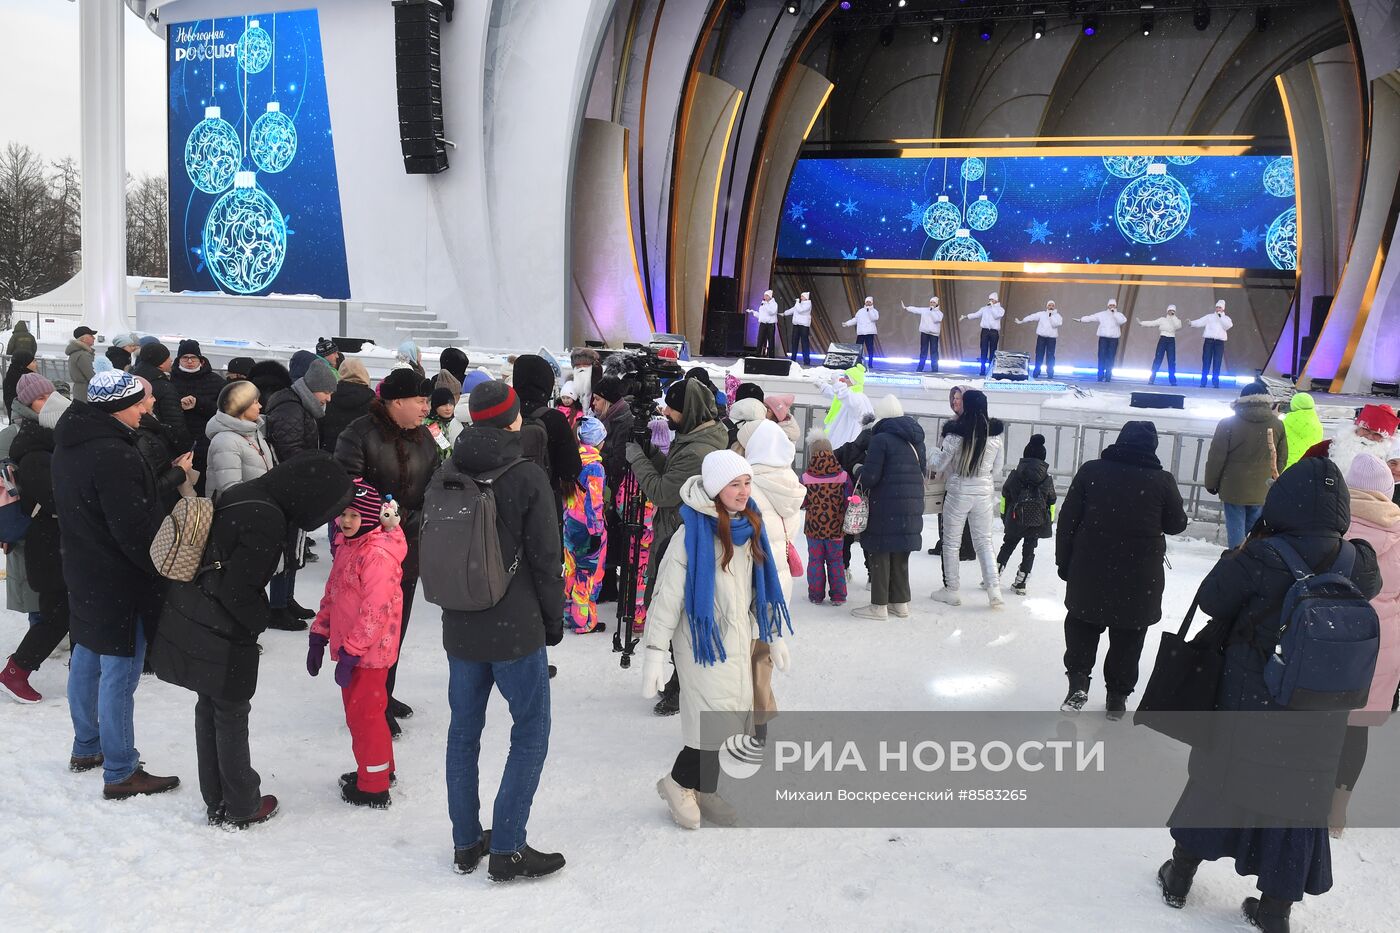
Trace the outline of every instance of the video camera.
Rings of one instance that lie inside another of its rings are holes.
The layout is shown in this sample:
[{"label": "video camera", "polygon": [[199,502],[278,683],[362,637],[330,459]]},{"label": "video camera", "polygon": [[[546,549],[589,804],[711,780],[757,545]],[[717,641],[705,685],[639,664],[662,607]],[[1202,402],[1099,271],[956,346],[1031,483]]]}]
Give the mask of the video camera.
[{"label": "video camera", "polygon": [[642,346],[609,355],[604,364],[604,375],[617,377],[623,382],[625,395],[629,398],[633,424],[633,438],[639,441],[649,437],[649,423],[654,411],[654,404],[670,383],[684,376],[684,371],[677,361],[661,357],[657,349],[649,346]]}]

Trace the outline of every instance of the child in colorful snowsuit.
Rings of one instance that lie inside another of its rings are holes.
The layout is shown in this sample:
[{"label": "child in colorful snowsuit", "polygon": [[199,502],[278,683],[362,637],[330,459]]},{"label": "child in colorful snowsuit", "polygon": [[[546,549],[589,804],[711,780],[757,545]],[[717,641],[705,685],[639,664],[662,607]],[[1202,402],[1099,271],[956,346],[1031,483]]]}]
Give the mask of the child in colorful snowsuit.
[{"label": "child in colorful snowsuit", "polygon": [[821,604],[829,590],[833,605],[840,606],[847,600],[846,574],[843,559],[843,526],[847,509],[848,476],[835,457],[831,443],[823,432],[815,432],[809,438],[808,468],[801,478],[808,491],[804,503],[806,514],[804,529],[808,547],[807,576],[810,602]]},{"label": "child in colorful snowsuit", "polygon": [[376,489],[359,478],[354,480],[354,499],[338,519],[337,549],[320,607],[310,629],[307,668],[312,677],[318,674],[328,645],[336,662],[334,680],[340,686],[357,769],[341,776],[342,798],[352,804],[385,809],[390,803],[389,789],[395,766],[391,737],[385,713],[388,699],[385,678],[397,659],[402,619],[402,564],[409,546],[399,524],[398,503],[384,501]]},{"label": "child in colorful snowsuit", "polygon": [[606,502],[605,475],[599,448],[605,438],[605,430],[598,418],[586,417],[578,425],[579,452],[583,467],[574,490],[565,504],[564,521],[565,594],[568,617],[575,633],[583,634],[606,631],[606,625],[599,621],[597,603],[605,570],[606,536],[605,509]]}]

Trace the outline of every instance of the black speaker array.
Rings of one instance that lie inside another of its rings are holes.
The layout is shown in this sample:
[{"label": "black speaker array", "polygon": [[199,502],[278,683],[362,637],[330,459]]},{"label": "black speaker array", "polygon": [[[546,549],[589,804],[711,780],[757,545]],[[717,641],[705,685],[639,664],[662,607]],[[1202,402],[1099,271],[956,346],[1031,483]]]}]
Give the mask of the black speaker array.
[{"label": "black speaker array", "polygon": [[410,174],[439,174],[448,168],[442,102],[440,23],[443,10],[439,0],[394,0],[396,72],[400,135],[405,171]]},{"label": "black speaker array", "polygon": [[737,282],[732,276],[711,276],[703,325],[701,353],[707,356],[736,356],[743,350],[745,315],[739,313]]}]

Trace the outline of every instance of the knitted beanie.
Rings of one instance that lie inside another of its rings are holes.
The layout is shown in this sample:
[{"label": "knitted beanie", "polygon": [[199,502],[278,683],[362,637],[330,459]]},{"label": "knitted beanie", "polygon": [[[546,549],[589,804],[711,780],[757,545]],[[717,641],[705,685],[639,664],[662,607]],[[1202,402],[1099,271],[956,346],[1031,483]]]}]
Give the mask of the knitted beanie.
[{"label": "knitted beanie", "polygon": [[444,405],[456,403],[456,397],[450,388],[444,385],[440,385],[433,389],[429,404],[430,412],[435,415],[438,408]]},{"label": "knitted beanie", "polygon": [[730,450],[720,450],[709,453],[703,460],[701,472],[703,488],[708,496],[714,498],[732,481],[741,476],[752,476],[752,467],[745,458]]},{"label": "knitted beanie", "polygon": [[139,362],[159,367],[171,358],[170,350],[161,342],[157,340],[143,344],[138,355]]},{"label": "knitted beanie", "polygon": [[606,431],[602,423],[599,419],[590,416],[580,420],[577,430],[580,442],[590,446],[596,447],[602,444],[606,436]]},{"label": "knitted beanie", "polygon": [[190,338],[185,338],[180,341],[178,345],[177,357],[182,357],[187,355],[202,356],[202,351],[198,341]]},{"label": "knitted beanie", "polygon": [[127,373],[113,370],[95,374],[88,386],[87,401],[95,408],[106,413],[113,414],[142,402],[146,394],[145,390],[136,378]]},{"label": "knitted beanie", "polygon": [[380,383],[378,389],[379,397],[386,402],[399,399],[418,397],[429,398],[432,393],[432,386],[430,381],[418,375],[416,371],[408,368],[399,368],[391,371]]},{"label": "knitted beanie", "polygon": [[1349,487],[1354,490],[1364,490],[1379,493],[1389,498],[1393,495],[1395,485],[1394,480],[1387,464],[1376,456],[1364,453],[1356,456],[1348,468],[1345,478]]},{"label": "knitted beanie", "polygon": [[897,396],[890,394],[877,399],[873,407],[875,415],[877,421],[901,416],[905,413]]},{"label": "knitted beanie", "polygon": [[51,381],[39,373],[27,372],[18,379],[16,399],[25,405],[32,407],[33,402],[39,398],[50,395],[55,391],[55,386]]},{"label": "knitted beanie", "polygon": [[354,509],[361,516],[361,524],[356,533],[346,537],[353,539],[373,531],[380,527],[381,521],[380,515],[383,504],[383,498],[379,492],[362,478],[355,478],[352,485],[353,497],[347,508]]},{"label": "knitted beanie", "polygon": [[1023,451],[1023,458],[1042,460],[1047,460],[1047,451],[1045,437],[1040,434],[1033,434]]},{"label": "knitted beanie", "polygon": [[320,392],[333,393],[336,387],[337,377],[331,366],[322,358],[316,357],[308,367],[302,378],[309,390],[313,392]]},{"label": "knitted beanie", "polygon": [[468,402],[468,408],[472,424],[479,427],[509,428],[519,416],[521,408],[518,396],[512,387],[501,381],[492,380],[480,384],[471,391]]}]

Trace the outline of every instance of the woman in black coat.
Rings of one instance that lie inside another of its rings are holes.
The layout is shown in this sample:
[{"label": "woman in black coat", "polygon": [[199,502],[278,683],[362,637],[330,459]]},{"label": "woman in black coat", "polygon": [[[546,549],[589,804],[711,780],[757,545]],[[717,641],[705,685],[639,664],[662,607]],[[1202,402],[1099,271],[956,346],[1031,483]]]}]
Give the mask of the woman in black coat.
[{"label": "woman in black coat", "polygon": [[871,605],[853,610],[852,614],[859,618],[884,619],[888,614],[903,619],[909,615],[910,590],[908,565],[909,555],[920,548],[923,521],[924,483],[927,467],[923,428],[912,418],[903,414],[897,399],[889,395],[876,403],[878,419],[872,427],[868,447],[858,477],[869,499],[869,517],[867,527],[859,539],[866,556],[871,588]]},{"label": "woman in black coat", "polygon": [[1158,439],[1154,423],[1134,420],[1123,425],[1116,443],[1104,449],[1099,459],[1084,464],[1073,479],[1058,517],[1056,560],[1059,577],[1066,582],[1065,666],[1070,688],[1061,709],[1078,712],[1086,702],[1100,636],[1107,630],[1110,644],[1104,667],[1109,716],[1119,719],[1137,682],[1139,661],[1147,629],[1160,620],[1164,586],[1165,535],[1183,532],[1188,522],[1175,478],[1162,468],[1156,454]]},{"label": "woman in black coat", "polygon": [[339,371],[340,378],[326,407],[325,414],[319,422],[321,448],[333,454],[340,434],[351,423],[369,413],[371,403],[376,396],[374,390],[370,387],[368,374],[363,363],[350,357],[343,362]]},{"label": "woman in black coat", "polygon": [[26,372],[37,372],[37,363],[33,353],[21,350],[17,352],[10,358],[3,382],[3,403],[6,417],[11,419],[11,407],[18,391],[18,381]]},{"label": "woman in black coat", "polygon": [[[1261,899],[1247,898],[1242,907],[1248,919],[1270,933],[1287,932],[1290,907],[1306,894],[1320,895],[1332,886],[1327,816],[1346,727],[1347,712],[1295,714],[1299,725],[1279,734],[1282,707],[1274,703],[1262,671],[1276,644],[1283,602],[1295,579],[1267,539],[1281,539],[1293,547],[1308,566],[1319,573],[1332,567],[1350,523],[1349,493],[1339,468],[1328,458],[1303,459],[1283,473],[1267,494],[1260,523],[1243,546],[1224,555],[1201,584],[1199,605],[1224,631],[1225,661],[1215,707],[1219,711],[1275,711],[1270,718],[1216,717],[1211,743],[1192,751],[1188,784],[1170,821],[1176,849],[1157,875],[1168,905],[1183,906],[1200,860],[1234,859],[1236,873],[1256,876]],[[1364,540],[1355,540],[1351,580],[1368,600],[1380,592],[1381,578],[1374,549]],[[1310,808],[1316,820],[1299,819]]]},{"label": "woman in black coat", "polygon": [[221,496],[210,534],[210,549],[222,565],[190,583],[171,583],[151,654],[158,677],[196,692],[195,723],[200,785],[210,823],[241,827],[266,820],[276,811],[277,798],[260,794],[260,777],[251,765],[248,744],[248,714],[257,683],[259,657],[258,636],[267,628],[272,613],[264,591],[283,555],[291,528],[310,530],[321,526],[343,510],[352,498],[351,479],[329,456],[316,451],[278,465],[263,476],[232,487]]},{"label": "woman in black coat", "polygon": [[256,362],[250,369],[247,378],[259,389],[261,406],[266,410],[273,395],[282,390],[290,388],[293,381],[287,367],[278,360],[264,360]]}]

